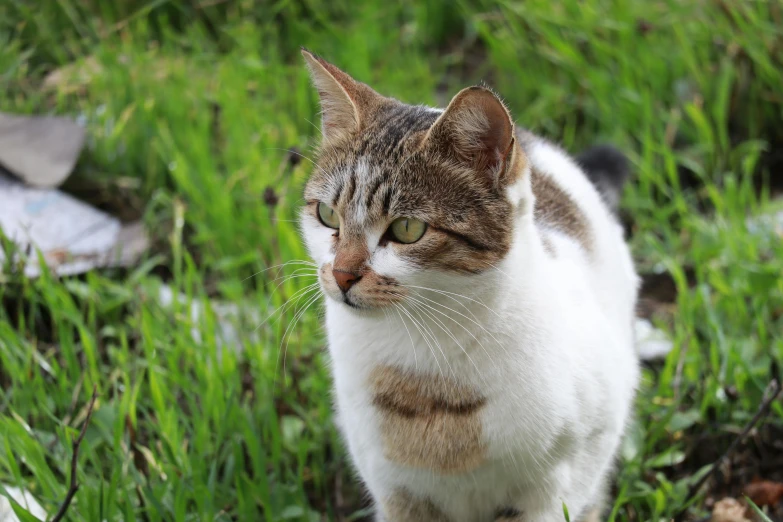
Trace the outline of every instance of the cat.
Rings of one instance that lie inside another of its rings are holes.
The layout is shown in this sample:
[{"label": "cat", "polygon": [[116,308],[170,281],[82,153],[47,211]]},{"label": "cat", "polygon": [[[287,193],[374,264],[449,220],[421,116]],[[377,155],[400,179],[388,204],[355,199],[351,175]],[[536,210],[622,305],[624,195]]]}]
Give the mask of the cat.
[{"label": "cat", "polygon": [[456,94],[445,109],[409,105],[382,95],[306,49],[301,50],[320,98],[322,135],[313,172],[305,187],[300,227],[326,300],[326,327],[336,403],[336,421],[357,471],[373,499],[378,522],[418,522],[565,521],[564,505],[574,521],[598,520],[608,495],[608,481],[631,410],[639,377],[639,361],[634,349],[633,322],[639,282],[615,208],[627,163],[616,149],[594,149],[583,157],[591,166],[590,176],[560,148],[516,125],[503,101],[486,86],[469,87]]}]

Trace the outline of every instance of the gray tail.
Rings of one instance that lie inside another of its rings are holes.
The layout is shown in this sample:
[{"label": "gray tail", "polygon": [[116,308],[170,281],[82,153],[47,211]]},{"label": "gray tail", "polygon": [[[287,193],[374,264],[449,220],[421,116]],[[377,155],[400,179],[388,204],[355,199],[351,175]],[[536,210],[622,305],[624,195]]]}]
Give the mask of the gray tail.
[{"label": "gray tail", "polygon": [[576,159],[594,185],[598,190],[604,200],[614,213],[618,212],[619,203],[624,185],[630,174],[629,161],[621,151],[611,145],[596,145],[582,152]]}]

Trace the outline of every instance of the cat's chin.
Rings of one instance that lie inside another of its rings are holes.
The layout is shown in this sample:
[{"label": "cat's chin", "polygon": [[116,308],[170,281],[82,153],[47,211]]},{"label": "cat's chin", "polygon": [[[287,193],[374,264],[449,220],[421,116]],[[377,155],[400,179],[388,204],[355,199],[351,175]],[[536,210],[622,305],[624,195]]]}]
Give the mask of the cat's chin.
[{"label": "cat's chin", "polygon": [[342,303],[351,308],[358,310],[362,310],[362,307],[356,302],[347,295],[344,295],[342,299]]},{"label": "cat's chin", "polygon": [[338,296],[328,295],[328,298],[346,310],[363,315],[368,316],[380,315],[389,305],[386,303],[382,303],[378,304],[356,299],[348,295],[342,295]]}]

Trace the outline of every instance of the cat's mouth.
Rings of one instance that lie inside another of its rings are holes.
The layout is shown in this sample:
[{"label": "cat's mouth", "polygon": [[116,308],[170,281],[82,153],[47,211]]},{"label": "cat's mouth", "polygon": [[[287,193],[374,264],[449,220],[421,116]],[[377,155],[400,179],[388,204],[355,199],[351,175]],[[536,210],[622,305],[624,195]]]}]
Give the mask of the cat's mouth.
[{"label": "cat's mouth", "polygon": [[382,276],[372,271],[365,271],[361,276],[354,279],[350,285],[346,284],[345,275],[342,279],[339,284],[330,264],[326,264],[321,268],[319,276],[322,288],[328,297],[355,310],[369,311],[379,309],[399,303],[406,297],[407,291],[393,278]]}]

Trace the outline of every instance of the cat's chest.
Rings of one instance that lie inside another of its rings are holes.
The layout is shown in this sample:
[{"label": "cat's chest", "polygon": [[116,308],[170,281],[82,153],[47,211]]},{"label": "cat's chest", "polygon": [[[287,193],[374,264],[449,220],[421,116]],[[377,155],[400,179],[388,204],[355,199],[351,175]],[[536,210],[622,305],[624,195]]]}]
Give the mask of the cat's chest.
[{"label": "cat's chest", "polygon": [[379,434],[379,442],[385,459],[399,466],[431,470],[441,474],[458,474],[473,470],[485,462],[488,452],[482,419],[488,401],[486,396],[477,389],[437,374],[419,374],[392,366],[378,365],[370,371],[366,381],[367,402],[373,411]]}]

